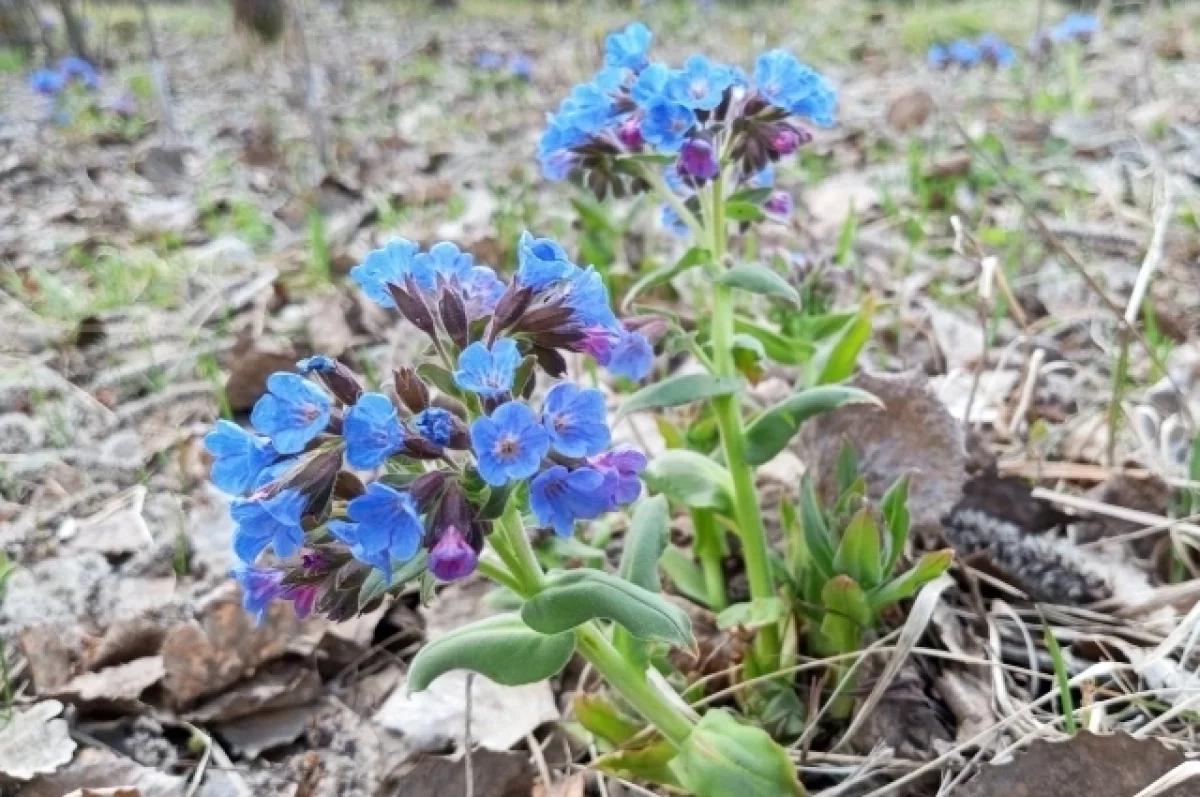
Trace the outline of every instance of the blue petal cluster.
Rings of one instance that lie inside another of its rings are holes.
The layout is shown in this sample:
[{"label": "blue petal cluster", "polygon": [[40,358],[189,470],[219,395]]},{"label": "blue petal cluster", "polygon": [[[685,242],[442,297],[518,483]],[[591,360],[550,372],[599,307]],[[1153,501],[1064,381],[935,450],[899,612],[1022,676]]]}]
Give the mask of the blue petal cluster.
[{"label": "blue petal cluster", "polygon": [[926,60],[929,67],[935,69],[944,69],[955,66],[965,69],[970,69],[982,64],[1000,68],[1011,66],[1016,60],[1016,53],[1009,43],[995,33],[986,33],[975,42],[965,39],[959,39],[947,44],[934,44],[928,50]]},{"label": "blue petal cluster", "polygon": [[423,253],[418,245],[404,238],[395,238],[384,246],[369,253],[362,263],[351,269],[350,276],[370,299],[386,308],[396,308],[390,285],[403,288],[408,278],[412,279],[428,299],[436,298],[440,283],[449,284],[463,297],[469,321],[491,314],[505,287],[491,267],[475,265],[473,256],[463,252],[452,242],[440,242]]},{"label": "blue petal cluster", "polygon": [[1051,40],[1057,42],[1087,42],[1100,31],[1101,21],[1096,14],[1084,12],[1073,12],[1051,28],[1048,34]]}]

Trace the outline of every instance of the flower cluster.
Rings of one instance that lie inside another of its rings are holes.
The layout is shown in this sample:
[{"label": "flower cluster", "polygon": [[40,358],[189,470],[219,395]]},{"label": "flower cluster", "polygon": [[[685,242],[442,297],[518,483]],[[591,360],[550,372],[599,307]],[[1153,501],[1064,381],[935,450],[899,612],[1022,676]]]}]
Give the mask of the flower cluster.
[{"label": "flower cluster", "polygon": [[497,73],[505,73],[509,76],[523,82],[528,82],[532,81],[533,64],[528,56],[519,52],[506,57],[502,54],[491,50],[482,50],[474,57],[474,66],[481,71]]},{"label": "flower cluster", "polygon": [[801,119],[823,127],[833,125],[837,94],[825,78],[782,49],[761,53],[750,76],[737,67],[715,62],[702,55],[692,55],[679,69],[647,59],[652,33],[639,22],[607,37],[605,67],[589,82],[577,85],[549,119],[538,149],[544,174],[551,179],[577,179],[600,195],[644,187],[644,168],[664,164],[668,184],[677,185],[685,200],[693,189],[720,176],[729,165],[738,184],[750,181],[771,163],[791,154],[813,137]]},{"label": "flower cluster", "polygon": [[59,95],[70,85],[77,84],[89,90],[95,90],[99,84],[99,75],[94,66],[85,59],[74,56],[67,56],[59,61],[54,69],[41,68],[32,73],[29,80],[30,88],[36,93],[51,97]]},{"label": "flower cluster", "polygon": [[[586,353],[618,375],[637,380],[648,374],[654,355],[649,339],[616,319],[600,275],[571,263],[560,244],[525,233],[519,243],[519,270],[507,284],[452,243],[438,243],[426,251],[401,238],[371,253],[350,274],[371,300],[396,311],[430,339],[430,361],[394,371],[392,394],[367,391],[344,363],[319,355],[298,362],[297,370],[273,374],[250,416],[254,432],[222,420],[204,441],[214,460],[210,477],[217,487],[233,495],[234,549],[242,565],[233,572],[243,587],[247,609],[261,615],[273,600],[291,601],[301,615],[314,611],[341,619],[365,610],[383,594],[375,585],[422,576],[451,582],[474,571],[487,534],[510,500],[526,499],[537,524],[569,537],[577,520],[591,520],[637,499],[646,459],[634,448],[612,448],[603,393],[563,380],[552,386],[537,405],[531,402],[538,372],[557,378],[566,374],[565,352]],[[269,550],[279,564],[260,567],[259,560]]]},{"label": "flower cluster", "polygon": [[933,69],[946,69],[952,66],[957,66],[967,70],[982,64],[998,68],[1010,67],[1016,60],[1016,53],[1010,44],[998,35],[991,33],[983,34],[975,43],[963,38],[947,44],[933,44],[927,52],[927,64]]}]

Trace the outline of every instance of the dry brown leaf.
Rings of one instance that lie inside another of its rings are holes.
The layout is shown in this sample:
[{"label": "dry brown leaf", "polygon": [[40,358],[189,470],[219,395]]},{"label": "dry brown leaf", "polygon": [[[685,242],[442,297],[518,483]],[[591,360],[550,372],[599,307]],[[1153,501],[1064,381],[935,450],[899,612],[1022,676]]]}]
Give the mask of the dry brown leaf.
[{"label": "dry brown leaf", "polygon": [[[474,797],[528,797],[533,789],[534,769],[525,753],[478,750],[473,753]],[[404,797],[443,797],[465,793],[465,766],[463,761],[441,756],[422,756],[399,770],[397,781],[403,784]]]},{"label": "dry brown leaf", "polygon": [[17,780],[28,780],[37,775],[52,773],[70,762],[77,744],[70,738],[68,723],[62,719],[56,719],[63,709],[63,705],[56,700],[47,700],[36,704],[27,710],[14,713],[12,717],[0,730],[0,775]]},{"label": "dry brown leaf", "polygon": [[214,722],[225,722],[267,711],[271,711],[303,704],[316,700],[321,695],[321,681],[316,671],[293,660],[279,660],[268,665],[247,680],[234,686],[212,700],[201,705],[187,715],[192,722],[199,724]]},{"label": "dry brown leaf", "polygon": [[235,412],[249,411],[266,390],[266,381],[269,376],[278,371],[294,371],[297,358],[294,352],[266,348],[265,345],[247,343],[241,350],[235,350],[232,369],[225,386],[225,393],[231,409]]},{"label": "dry brown leaf", "polygon": [[97,789],[87,788],[76,790],[64,797],[144,797],[140,789],[124,787],[114,787],[112,788],[101,788]]},{"label": "dry brown leaf", "polygon": [[140,696],[148,689],[161,681],[165,674],[162,656],[152,656],[133,660],[127,663],[78,676],[56,692],[54,696],[67,702],[83,704],[97,704],[133,710],[139,703]]},{"label": "dry brown leaf", "polygon": [[316,703],[260,713],[216,725],[215,729],[232,751],[248,759],[256,758],[266,751],[292,743],[310,726],[319,708]]},{"label": "dry brown leaf", "polygon": [[142,797],[183,797],[187,778],[167,774],[139,764],[131,759],[103,749],[86,748],[81,750],[71,763],[53,774],[39,777],[17,793],[17,797],[57,797],[84,789],[102,790],[116,788],[133,789]]},{"label": "dry brown leaf", "polygon": [[68,548],[74,551],[94,551],[111,559],[136,553],[153,545],[154,540],[143,516],[143,511],[147,490],[144,486],[138,485],[110,498],[99,511],[85,518],[67,520],[59,530],[60,538],[70,540]]},{"label": "dry brown leaf", "polygon": [[586,776],[582,773],[577,772],[571,774],[564,779],[556,780],[548,787],[540,778],[534,785],[531,797],[584,797],[586,790]]},{"label": "dry brown leaf", "polygon": [[888,107],[886,118],[889,125],[898,131],[905,132],[919,127],[924,124],[934,110],[935,106],[934,101],[929,92],[922,88],[915,88],[893,98]]},{"label": "dry brown leaf", "polygon": [[[1082,732],[1064,742],[1037,741],[1008,764],[984,767],[978,776],[964,787],[962,797],[1048,797],[1052,795],[1085,795],[1089,797],[1131,797],[1183,762],[1183,754],[1151,739],[1135,739],[1125,734],[1103,735]],[[1160,797],[1195,797],[1197,785],[1193,782],[1174,787],[1161,793]]]}]

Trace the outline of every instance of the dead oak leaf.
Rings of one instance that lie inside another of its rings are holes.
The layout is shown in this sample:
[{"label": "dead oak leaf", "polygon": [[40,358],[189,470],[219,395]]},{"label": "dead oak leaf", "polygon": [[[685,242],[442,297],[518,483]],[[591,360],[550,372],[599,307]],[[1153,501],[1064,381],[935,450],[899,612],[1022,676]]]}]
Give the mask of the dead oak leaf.
[{"label": "dead oak leaf", "polygon": [[0,774],[16,780],[28,780],[39,774],[50,774],[70,762],[77,744],[70,738],[68,724],[64,719],[55,719],[62,711],[63,705],[57,701],[47,700],[36,704],[27,711],[15,713],[8,723],[0,729]]},{"label": "dead oak leaf", "polygon": [[[1125,734],[1103,735],[1082,732],[1064,742],[1035,742],[1012,763],[985,767],[975,779],[966,785],[962,797],[1042,797],[1046,795],[1075,794],[1091,797],[1129,797],[1138,793],[1185,761],[1183,754],[1151,739],[1135,739]],[[1194,780],[1160,792],[1160,797],[1184,797],[1195,794],[1196,784]]]}]

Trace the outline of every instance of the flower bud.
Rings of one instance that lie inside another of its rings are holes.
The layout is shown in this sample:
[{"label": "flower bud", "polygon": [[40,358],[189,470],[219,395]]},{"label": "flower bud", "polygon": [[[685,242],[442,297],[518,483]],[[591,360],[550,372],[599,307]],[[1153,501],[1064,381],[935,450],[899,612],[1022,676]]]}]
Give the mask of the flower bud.
[{"label": "flower bud", "polygon": [[793,213],[794,205],[793,200],[791,195],[785,191],[778,190],[772,192],[763,204],[763,209],[768,213],[779,216],[789,216]]},{"label": "flower bud", "polygon": [[628,149],[632,151],[640,151],[643,144],[643,139],[641,133],[641,118],[636,114],[632,114],[624,120],[617,126],[616,133],[618,140]]},{"label": "flower bud", "polygon": [[678,167],[682,174],[701,182],[715,178],[720,173],[720,167],[715,150],[710,142],[700,138],[693,138],[683,143],[679,156]]},{"label": "flower bud", "polygon": [[666,335],[668,330],[668,325],[665,319],[657,315],[643,315],[623,319],[623,325],[628,331],[640,333],[653,345],[660,343]]},{"label": "flower bud", "polygon": [[800,128],[787,123],[781,123],[775,127],[770,136],[770,146],[776,157],[784,157],[792,154],[800,147],[811,142],[812,138],[811,132],[804,128]]},{"label": "flower bud", "polygon": [[423,298],[421,289],[410,274],[405,280],[404,288],[390,282],[387,287],[397,307],[402,315],[420,330],[433,339],[437,337],[436,327],[433,316]]},{"label": "flower bud", "polygon": [[567,370],[567,364],[562,354],[557,349],[538,345],[534,347],[533,352],[539,366],[550,376],[556,378],[563,376]]},{"label": "flower bud", "polygon": [[339,401],[348,406],[354,405],[364,390],[354,373],[343,363],[335,359],[321,355],[317,355],[297,362],[297,368],[303,373],[314,373],[323,384]]},{"label": "flower bud", "polygon": [[514,278],[499,300],[493,313],[491,334],[492,338],[504,329],[512,325],[525,314],[533,297],[533,290],[527,286],[523,286]]},{"label": "flower bud", "polygon": [[546,304],[535,308],[523,314],[518,321],[516,328],[518,331],[534,333],[545,332],[558,328],[571,321],[574,315],[572,308],[558,304]]},{"label": "flower bud", "polygon": [[429,506],[441,493],[447,482],[446,474],[442,471],[432,471],[421,475],[409,484],[408,492],[423,513]]},{"label": "flower bud", "polygon": [[421,412],[429,406],[430,398],[429,389],[425,383],[418,375],[415,369],[409,366],[404,366],[394,371],[393,380],[397,395],[407,408],[415,414]]},{"label": "flower bud", "polygon": [[437,540],[430,549],[428,563],[428,570],[441,581],[448,582],[459,580],[474,572],[478,562],[478,554],[457,526],[449,526],[442,531]]},{"label": "flower bud", "polygon": [[461,349],[466,348],[469,344],[469,328],[466,308],[461,295],[454,285],[446,285],[441,290],[439,300],[439,310],[443,327],[453,342]]},{"label": "flower bud", "polygon": [[402,454],[415,459],[430,460],[440,459],[443,454],[443,448],[418,435],[412,435],[405,438]]}]

